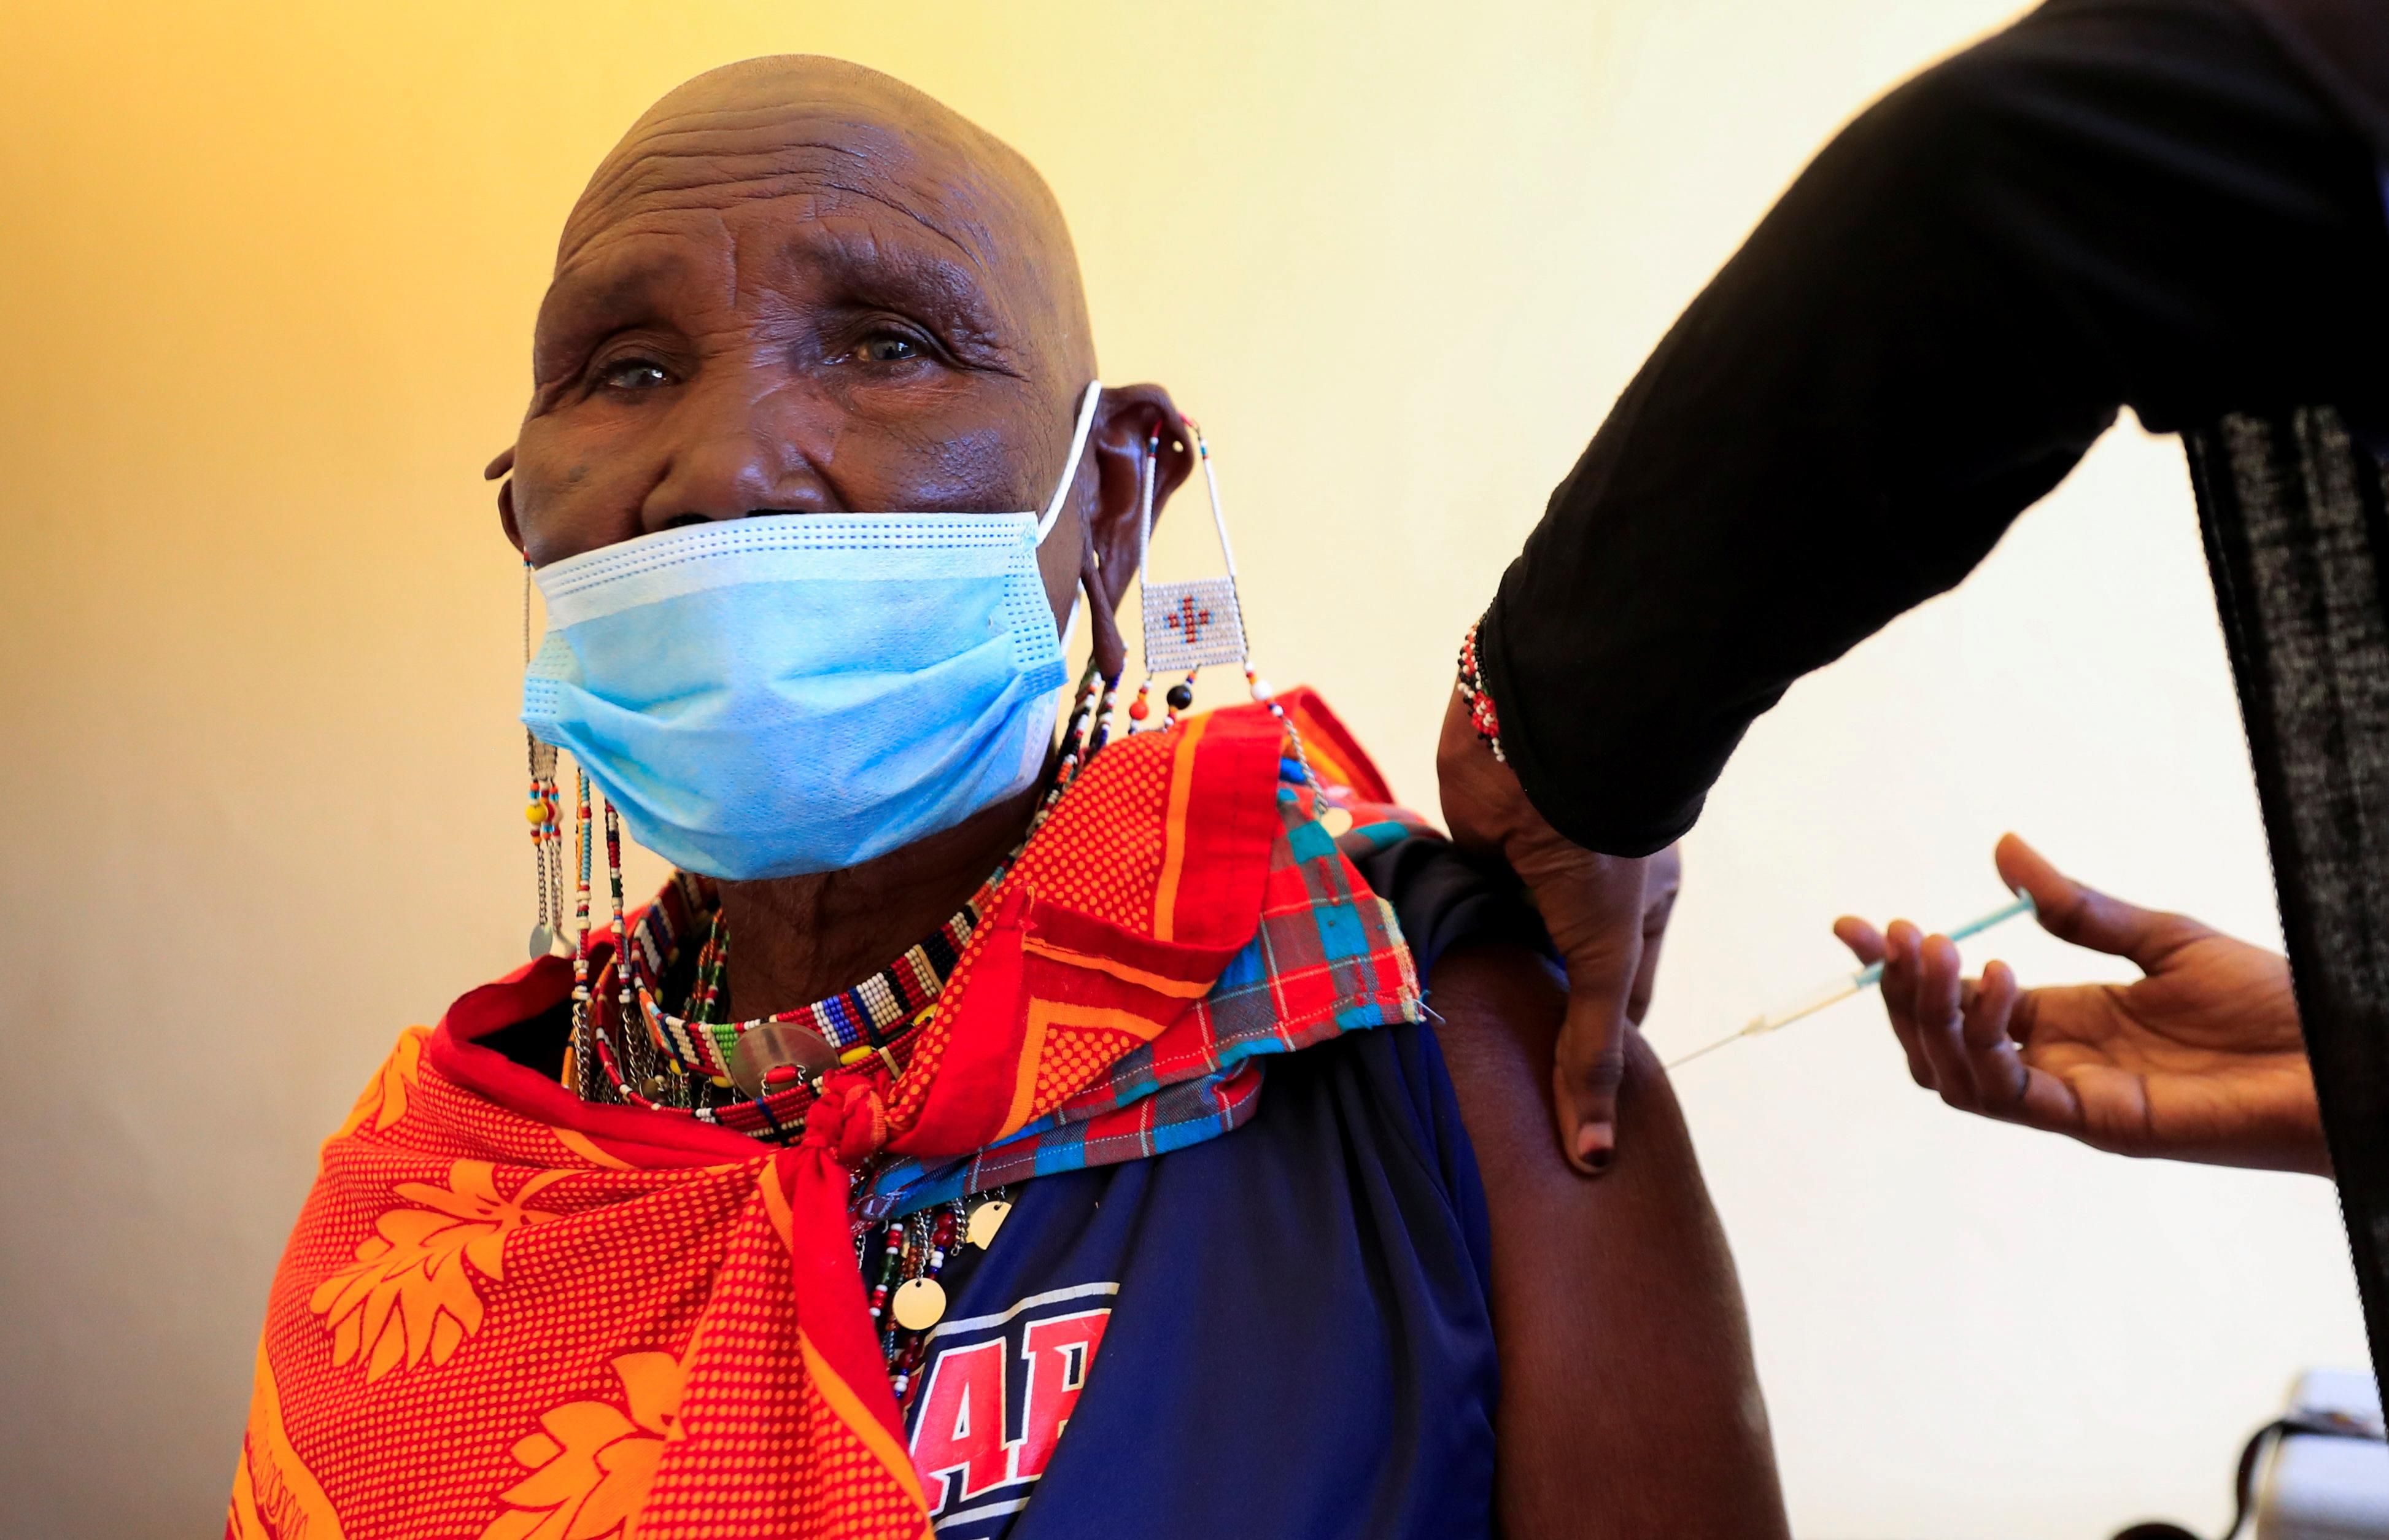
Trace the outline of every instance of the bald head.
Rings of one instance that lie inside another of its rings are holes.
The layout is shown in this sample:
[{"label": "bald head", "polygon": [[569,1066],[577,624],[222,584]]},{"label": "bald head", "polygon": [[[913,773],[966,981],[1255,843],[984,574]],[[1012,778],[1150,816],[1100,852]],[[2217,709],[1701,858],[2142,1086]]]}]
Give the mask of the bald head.
[{"label": "bald head", "polygon": [[1016,342],[1052,358],[1032,361],[1083,379],[1095,370],[1077,261],[1060,209],[1043,180],[1019,153],[933,98],[880,72],[821,56],[786,55],[744,60],[701,74],[668,94],[645,112],[601,163],[567,222],[557,253],[560,276],[592,243],[647,221],[735,201],[780,205],[788,223],[832,222],[867,212],[908,225],[940,260],[965,265]]},{"label": "bald head", "polygon": [[[835,59],[789,55],[735,63],[689,81],[649,108],[602,161],[568,219],[534,337],[534,391],[500,500],[511,535],[535,564],[684,524],[766,514],[1017,511],[1041,508],[1064,480],[1071,516],[1040,552],[1057,614],[1098,553],[1114,584],[1133,568],[1138,477],[1157,434],[1174,441],[1177,414],[1153,388],[1106,391],[1089,455],[1066,465],[1074,411],[1096,367],[1077,264],[1059,209],[1045,184],[1018,154],[940,104],[885,75]],[[1183,458],[1165,450],[1161,491],[1183,477]]]}]

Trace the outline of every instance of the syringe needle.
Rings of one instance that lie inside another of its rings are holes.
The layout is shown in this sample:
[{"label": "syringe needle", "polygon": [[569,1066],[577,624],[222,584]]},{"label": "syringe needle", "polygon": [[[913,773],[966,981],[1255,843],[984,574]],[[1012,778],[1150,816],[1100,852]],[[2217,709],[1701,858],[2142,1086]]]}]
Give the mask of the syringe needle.
[{"label": "syringe needle", "polygon": [[1859,992],[1872,981],[1860,973],[1835,981],[1783,1012],[1757,1017],[1744,1027],[1663,1065],[1665,1069],[1670,1070],[1739,1039],[1770,1033]]},{"label": "syringe needle", "polygon": [[1670,1071],[1730,1044],[1749,1034],[1750,1028],[1745,1028],[1713,1040],[1692,1051],[1664,1064],[1663,1069]]}]

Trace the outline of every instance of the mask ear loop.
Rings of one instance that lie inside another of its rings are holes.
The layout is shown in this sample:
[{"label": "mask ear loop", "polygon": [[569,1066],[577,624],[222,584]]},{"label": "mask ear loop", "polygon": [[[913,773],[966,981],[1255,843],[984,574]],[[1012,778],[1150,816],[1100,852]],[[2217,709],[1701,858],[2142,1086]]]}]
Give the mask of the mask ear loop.
[{"label": "mask ear loop", "polygon": [[1088,441],[1103,388],[1099,380],[1091,381],[1083,394],[1067,456],[1057,485],[1036,528],[1037,541],[1041,546],[1056,522],[1072,486]]},{"label": "mask ear loop", "polygon": [[[1054,770],[1062,782],[1074,777],[1079,766],[1100,748],[1111,729],[1111,694],[1120,682],[1118,678],[1103,678],[1091,655],[1061,734],[1061,757]],[[1104,404],[1104,381],[1092,378],[1078,401],[1078,423],[1070,433],[1070,452],[1061,466],[1061,478],[1054,487],[1054,497],[1037,520],[1037,543],[1041,546],[1061,520],[1061,507],[1070,497],[1070,487],[1078,484],[1078,464],[1087,452],[1087,439],[1094,430],[1094,407]],[[1070,618],[1078,622],[1078,598],[1070,602]],[[1080,597],[1086,597],[1088,585],[1080,581]],[[1095,728],[1090,736],[1090,718]],[[1095,698],[1102,689],[1102,703]]]},{"label": "mask ear loop", "polygon": [[[1104,679],[1092,659],[1065,727],[1055,772],[1066,780],[1107,740],[1117,677]],[[1102,391],[1100,379],[1091,381],[1082,395],[1066,463],[1052,497],[1038,524],[1035,537],[1040,547],[1059,519],[1090,439]],[[1084,582],[1080,582],[1078,595],[1086,596]],[[1078,601],[1074,599],[1072,619],[1074,625]]]}]

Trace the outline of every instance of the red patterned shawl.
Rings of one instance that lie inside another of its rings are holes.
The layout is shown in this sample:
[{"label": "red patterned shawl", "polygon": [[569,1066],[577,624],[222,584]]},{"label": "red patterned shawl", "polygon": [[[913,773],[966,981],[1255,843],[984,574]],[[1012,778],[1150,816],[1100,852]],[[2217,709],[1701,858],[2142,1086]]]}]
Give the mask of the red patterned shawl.
[{"label": "red patterned shawl", "polygon": [[[641,1109],[591,1106],[474,1039],[547,1008],[566,985],[559,963],[538,962],[460,999],[435,1031],[411,1028],[331,1140],[273,1289],[227,1534],[319,1540],[574,1540],[796,1536],[921,1539],[928,1526],[852,1255],[848,1205],[851,1168],[874,1154],[951,1165],[1066,1109],[1124,1061],[1198,1066],[1221,1060],[1215,1011],[1194,1009],[1262,925],[1289,863],[1279,798],[1280,724],[1249,706],[1118,741],[1093,758],[1026,851],[959,962],[901,1078],[873,1061],[834,1075],[795,1147],[774,1151],[722,1128]],[[1285,1046],[1368,1022],[1416,1018],[1416,978],[1386,912],[1380,942],[1335,973],[1336,991]],[[1341,800],[1383,801],[1383,783],[1322,705],[1300,691],[1285,698],[1324,778],[1353,788]],[[1328,843],[1311,854],[1373,905],[1357,873]]]}]

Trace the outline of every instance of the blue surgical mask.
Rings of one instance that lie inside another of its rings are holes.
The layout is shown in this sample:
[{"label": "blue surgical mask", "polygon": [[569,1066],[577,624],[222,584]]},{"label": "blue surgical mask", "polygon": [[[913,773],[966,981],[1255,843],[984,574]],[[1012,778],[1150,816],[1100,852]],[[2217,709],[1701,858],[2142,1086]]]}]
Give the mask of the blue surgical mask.
[{"label": "blue surgical mask", "polygon": [[665,531],[554,562],[537,570],[550,630],[526,671],[521,719],[538,739],[571,753],[620,811],[632,837],[681,868],[732,880],[771,878],[849,868],[948,828],[1031,784],[1049,753],[1066,670],[1062,645],[1037,563],[1038,550],[1057,521],[1091,429],[1101,386],[1089,385],[1059,484],[1044,513],[760,515]]}]

